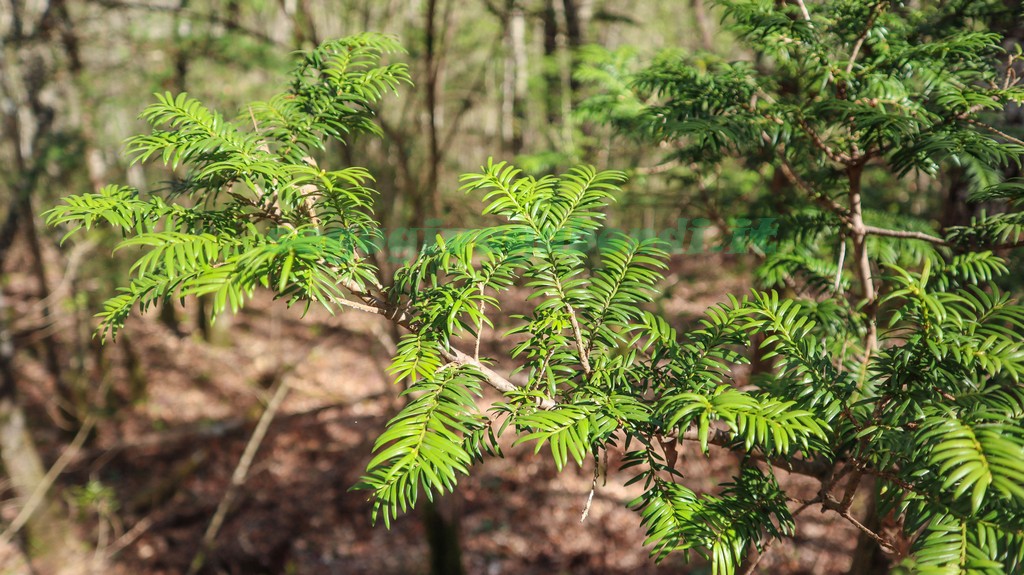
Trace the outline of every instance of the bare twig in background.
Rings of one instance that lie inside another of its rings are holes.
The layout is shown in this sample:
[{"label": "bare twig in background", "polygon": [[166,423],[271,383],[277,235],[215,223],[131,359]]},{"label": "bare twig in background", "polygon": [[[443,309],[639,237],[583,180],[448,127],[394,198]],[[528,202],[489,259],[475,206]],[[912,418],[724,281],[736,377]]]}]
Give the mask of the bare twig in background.
[{"label": "bare twig in background", "polygon": [[199,549],[194,556],[187,573],[191,575],[195,575],[203,566],[208,552],[213,549],[216,537],[247,476],[256,454],[266,435],[270,425],[287,395],[290,389],[289,385],[281,374],[272,397],[257,424],[234,471],[229,485],[214,514],[203,536]]},{"label": "bare twig in background", "polygon": [[4,545],[10,542],[12,537],[26,524],[45,499],[46,495],[56,479],[76,456],[88,436],[91,432],[96,422],[95,416],[89,415],[71,443],[66,448],[35,489],[13,521],[0,536],[0,545]]},{"label": "bare twig in background", "polygon": [[105,550],[108,559],[112,559],[118,553],[133,543],[154,525],[155,521],[151,514],[136,522],[130,529],[115,540]]},{"label": "bare twig in background", "polygon": [[580,523],[584,523],[590,512],[593,499],[597,486],[597,482],[599,474],[599,465],[595,465],[594,475],[591,488],[585,505],[580,518]]}]

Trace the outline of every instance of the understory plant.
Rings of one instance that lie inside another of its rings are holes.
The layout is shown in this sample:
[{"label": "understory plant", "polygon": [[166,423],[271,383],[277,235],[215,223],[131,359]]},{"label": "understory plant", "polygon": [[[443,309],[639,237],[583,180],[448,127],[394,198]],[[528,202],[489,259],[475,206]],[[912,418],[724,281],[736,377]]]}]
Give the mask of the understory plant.
[{"label": "understory plant", "polygon": [[[900,62],[978,51],[996,40],[967,33],[934,50],[900,44],[892,55],[878,47],[884,6],[860,19],[873,59],[855,57],[806,81],[833,89],[842,80],[846,96],[818,109],[764,96],[753,68],[722,63],[701,77],[682,61],[662,61],[635,85],[661,96],[645,117],[660,138],[705,138],[704,150],[746,152],[741,144],[765,141],[758,154],[782,147],[780,159],[820,212],[793,214],[818,223],[807,232],[784,235],[765,273],[780,285],[744,294],[725,294],[692,331],[680,332],[646,305],[659,290],[669,258],[662,243],[605,231],[605,212],[624,182],[624,173],[579,166],[560,174],[533,176],[498,160],[462,177],[462,190],[481,205],[487,226],[436,237],[387,278],[369,258],[385,236],[373,216],[372,176],[363,168],[326,166],[328,143],[377,132],[371,106],[409,80],[405,65],[381,63],[383,55],[400,49],[392,38],[367,33],[326,43],[299,60],[288,91],[226,117],[185,94],[164,94],[142,114],[154,129],[127,143],[133,162],[160,161],[186,175],[167,187],[144,192],[122,185],[68,198],[47,213],[49,224],[76,231],[104,224],[124,235],[116,250],[134,259],[131,274],[100,314],[100,334],[114,336],[132,311],[206,295],[211,315],[240,310],[258,289],[271,291],[288,304],[375,313],[404,328],[390,372],[407,386],[408,402],[380,434],[360,484],[372,502],[372,516],[388,524],[419,501],[452,491],[479,460],[500,454],[497,439],[506,434],[551,454],[556,467],[597,465],[614,448],[641,493],[633,502],[657,560],[673,552],[707,557],[715,574],[734,574],[777,540],[794,535],[797,514],[812,507],[844,517],[909,570],[924,573],[1019,573],[1024,566],[1024,347],[1024,309],[993,284],[1009,267],[989,249],[958,240],[991,232],[991,220],[903,249],[903,237],[872,233],[858,204],[857,174],[873,168],[902,170],[938,159],[922,138],[941,137],[1006,160],[1020,150],[966,121],[993,100],[972,82],[930,82],[940,92],[920,101],[900,92]],[[820,15],[808,22],[760,1],[731,5],[758,42],[781,46],[813,44],[828,33],[854,39],[863,29]],[[677,454],[680,442],[693,442],[706,457],[739,457],[735,473],[710,494],[691,490]],[[861,523],[851,510],[872,482],[881,489],[878,505],[894,527],[886,531]],[[479,352],[482,332],[498,323],[512,326],[500,359],[505,371]],[[815,497],[795,499],[779,479],[791,473],[812,476],[820,486]],[[815,259],[814,242],[834,246],[836,238],[851,244],[849,261]],[[875,75],[895,94],[878,105],[860,104],[884,93],[860,93],[860,78]],[[1023,200],[1021,187],[1004,182],[978,193]],[[527,302],[527,311],[513,316],[502,310],[503,293]],[[755,377],[740,377],[755,350],[767,367]],[[965,120],[943,122],[933,106],[949,106]],[[483,408],[484,386],[501,395]],[[809,47],[807,60],[831,61]],[[848,129],[823,129],[851,118]],[[920,73],[941,76],[938,63]]]}]

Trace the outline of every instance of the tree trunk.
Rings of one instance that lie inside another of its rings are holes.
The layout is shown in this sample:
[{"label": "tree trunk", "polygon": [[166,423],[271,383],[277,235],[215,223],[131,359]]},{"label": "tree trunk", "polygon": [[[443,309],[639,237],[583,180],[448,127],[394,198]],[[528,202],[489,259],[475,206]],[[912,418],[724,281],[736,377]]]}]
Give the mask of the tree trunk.
[{"label": "tree trunk", "polygon": [[863,164],[857,164],[847,168],[847,174],[850,185],[849,193],[850,209],[849,221],[853,247],[853,261],[861,286],[861,295],[866,302],[864,310],[867,317],[867,335],[865,340],[866,362],[877,346],[877,330],[876,315],[877,307],[876,294],[869,255],[867,249],[867,235],[862,212],[862,192],[861,188],[863,171]]},{"label": "tree trunk", "polygon": [[302,50],[316,47],[320,43],[318,30],[311,11],[311,7],[307,0],[279,0],[280,7],[287,19],[291,22],[292,36],[291,42],[295,49]]},{"label": "tree trunk", "polygon": [[[573,88],[573,59],[571,39],[575,37],[576,41],[580,41],[582,34],[578,26],[578,22],[570,25],[570,20],[576,17],[571,0],[566,0],[562,2],[554,2],[555,40],[555,54],[558,64],[559,95],[560,141],[562,152],[574,153],[572,113],[573,104],[572,100]],[[575,28],[574,32],[569,28]]]},{"label": "tree trunk", "polygon": [[700,34],[701,42],[701,48],[706,51],[713,51],[714,47],[712,25],[708,18],[706,7],[703,0],[691,0],[691,8],[696,26]]},{"label": "tree trunk", "polygon": [[55,335],[61,331],[48,328],[59,321],[52,312],[52,307],[47,303],[51,298],[51,291],[47,277],[45,260],[36,224],[33,204],[30,191],[23,196],[17,208],[21,213],[23,234],[27,242],[32,263],[32,273],[35,278],[37,287],[37,301],[41,303],[41,312],[46,326],[42,340],[44,363],[54,382],[55,397],[58,419],[64,422],[72,433],[77,424],[81,422],[87,406],[83,403],[85,398],[81,391],[73,389],[68,384],[63,369],[61,343]]},{"label": "tree trunk", "polygon": [[946,171],[944,200],[941,220],[942,228],[969,225],[971,217],[975,215],[975,210],[967,201],[970,191],[970,184],[963,168],[959,166],[952,166]]},{"label": "tree trunk", "polygon": [[[889,572],[891,566],[889,561],[883,553],[877,542],[864,533],[859,533],[857,546],[854,552],[852,564],[847,575],[875,575]],[[862,523],[875,534],[881,530],[881,522],[877,507],[878,485],[873,481],[865,481],[863,489],[868,489],[869,497],[866,503],[866,509]]]},{"label": "tree trunk", "polygon": [[[52,84],[59,57],[67,58],[69,69],[77,66],[77,50],[63,1],[54,0],[28,3],[11,2],[10,29],[0,31],[0,93],[10,105],[3,110],[4,144],[10,148],[17,179],[8,196],[9,210],[4,227],[0,231],[0,274],[4,271],[7,256],[18,232],[25,233],[37,281],[43,298],[50,294],[44,268],[42,246],[36,230],[32,199],[43,176],[43,145],[50,137],[56,111],[40,96]],[[8,327],[9,312],[4,295],[0,290],[0,461],[19,500],[28,502],[42,482],[45,475],[44,464],[27,426],[26,416],[17,393],[14,345]],[[27,556],[39,572],[47,574],[81,573],[87,562],[86,546],[77,535],[74,523],[67,518],[56,498],[44,493],[39,503],[30,514],[20,532]],[[55,340],[50,339],[45,355],[47,366],[59,380],[61,369]],[[55,44],[63,44],[64,55],[54,51]]]},{"label": "tree trunk", "polygon": [[[543,12],[543,52],[546,61],[550,62],[557,55],[558,41],[558,26],[555,9],[555,0],[546,0]],[[560,109],[557,103],[557,96],[560,84],[558,74],[547,62],[544,67],[543,76],[545,87],[546,120],[548,125],[555,125],[559,118]]]},{"label": "tree trunk", "polygon": [[527,80],[526,19],[523,9],[518,0],[509,0],[505,17],[505,36],[506,52],[502,99],[502,147],[511,155],[519,154],[524,147],[525,107],[528,86]]},{"label": "tree trunk", "polygon": [[[45,470],[37,448],[29,432],[24,412],[17,396],[14,364],[14,348],[6,323],[7,312],[4,294],[0,290],[0,461],[19,500],[28,501],[45,476]],[[55,499],[47,496],[31,515],[21,533],[21,541],[25,553],[34,567],[44,574],[72,574],[81,572],[77,565],[85,565],[87,547],[77,538],[73,523],[68,520]]]},{"label": "tree trunk", "polygon": [[[414,203],[413,226],[417,231],[417,242],[429,241],[423,229],[429,220],[440,215],[439,181],[442,161],[440,134],[443,124],[443,107],[442,98],[444,61],[441,39],[447,30],[450,2],[443,7],[435,0],[428,0],[426,10],[425,48],[423,61],[425,76],[425,100],[428,142],[426,176],[423,188],[418,190]],[[424,526],[427,533],[431,557],[431,574],[436,575],[460,575],[464,573],[461,558],[461,543],[459,533],[459,518],[457,512],[446,513],[449,509],[437,502],[433,503],[427,501],[423,513]],[[453,493],[446,498],[454,501],[457,495]],[[446,505],[453,505],[450,500]]]},{"label": "tree trunk", "polygon": [[189,8],[189,0],[179,0],[172,23],[172,36],[174,41],[173,64],[174,69],[169,88],[176,92],[184,92],[187,80],[190,55],[185,48],[185,43],[192,34],[192,24],[190,19],[183,14]]},{"label": "tree trunk", "polygon": [[425,77],[424,85],[428,144],[425,184],[418,190],[414,202],[413,227],[418,230],[423,229],[428,219],[439,214],[440,206],[438,188],[442,158],[439,134],[443,120],[443,106],[440,96],[443,59],[439,52],[440,43],[439,38],[444,32],[444,19],[439,13],[438,0],[428,0],[426,11],[425,48],[423,62]]},{"label": "tree trunk", "polygon": [[423,502],[423,521],[426,529],[431,556],[431,575],[460,575],[465,573],[461,555],[459,520],[457,493],[452,493],[433,501],[427,500]]}]

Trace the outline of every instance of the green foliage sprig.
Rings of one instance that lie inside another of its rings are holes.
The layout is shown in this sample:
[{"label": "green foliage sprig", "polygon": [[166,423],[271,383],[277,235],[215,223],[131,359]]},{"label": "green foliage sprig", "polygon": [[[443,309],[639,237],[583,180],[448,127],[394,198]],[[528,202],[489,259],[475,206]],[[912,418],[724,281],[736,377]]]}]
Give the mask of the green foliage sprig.
[{"label": "green foliage sprig", "polygon": [[[142,250],[133,265],[131,282],[105,304],[100,330],[113,336],[133,309],[192,295],[211,295],[213,317],[230,307],[236,313],[257,287],[272,288],[291,303],[319,303],[332,310],[347,286],[362,290],[377,283],[376,270],[365,257],[379,232],[372,215],[374,192],[367,186],[373,179],[363,167],[322,170],[311,155],[342,134],[376,133],[370,105],[410,79],[403,64],[379,65],[382,56],[401,49],[391,37],[368,34],[326,43],[306,56],[296,72],[290,90],[268,102],[252,104],[232,122],[187,95],[157,94],[157,101],[141,115],[153,128],[151,133],[130,138],[126,151],[135,163],[157,158],[170,168],[188,167],[186,175],[163,194],[153,193],[145,198],[135,189],[111,185],[97,193],[72,197],[46,214],[49,225],[69,225],[72,231],[104,223],[120,229],[125,239],[116,250]],[[192,206],[173,202],[183,194],[191,198]]]}]

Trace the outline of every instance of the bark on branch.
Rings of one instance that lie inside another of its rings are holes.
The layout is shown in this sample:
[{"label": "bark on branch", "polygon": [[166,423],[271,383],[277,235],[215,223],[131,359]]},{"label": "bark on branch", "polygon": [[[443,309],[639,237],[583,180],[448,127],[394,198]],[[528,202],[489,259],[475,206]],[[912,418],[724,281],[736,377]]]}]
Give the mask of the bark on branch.
[{"label": "bark on branch", "polygon": [[896,230],[886,229],[864,225],[863,230],[866,235],[871,235],[909,239],[915,239],[924,241],[939,245],[948,245],[948,242],[942,238],[925,233],[916,231]]},{"label": "bark on branch", "polygon": [[[412,331],[412,318],[407,311],[388,304],[387,302],[363,290],[353,282],[343,282],[344,287],[360,299],[362,303],[349,300],[338,300],[339,304],[362,311],[384,316],[398,325]],[[482,363],[472,356],[461,351],[454,347],[447,349],[441,349],[441,355],[446,361],[462,365],[468,365],[473,367],[483,375],[487,384],[498,391],[505,393],[517,391],[520,387]],[[537,406],[543,409],[552,409],[556,404],[552,399],[540,399]]]}]

